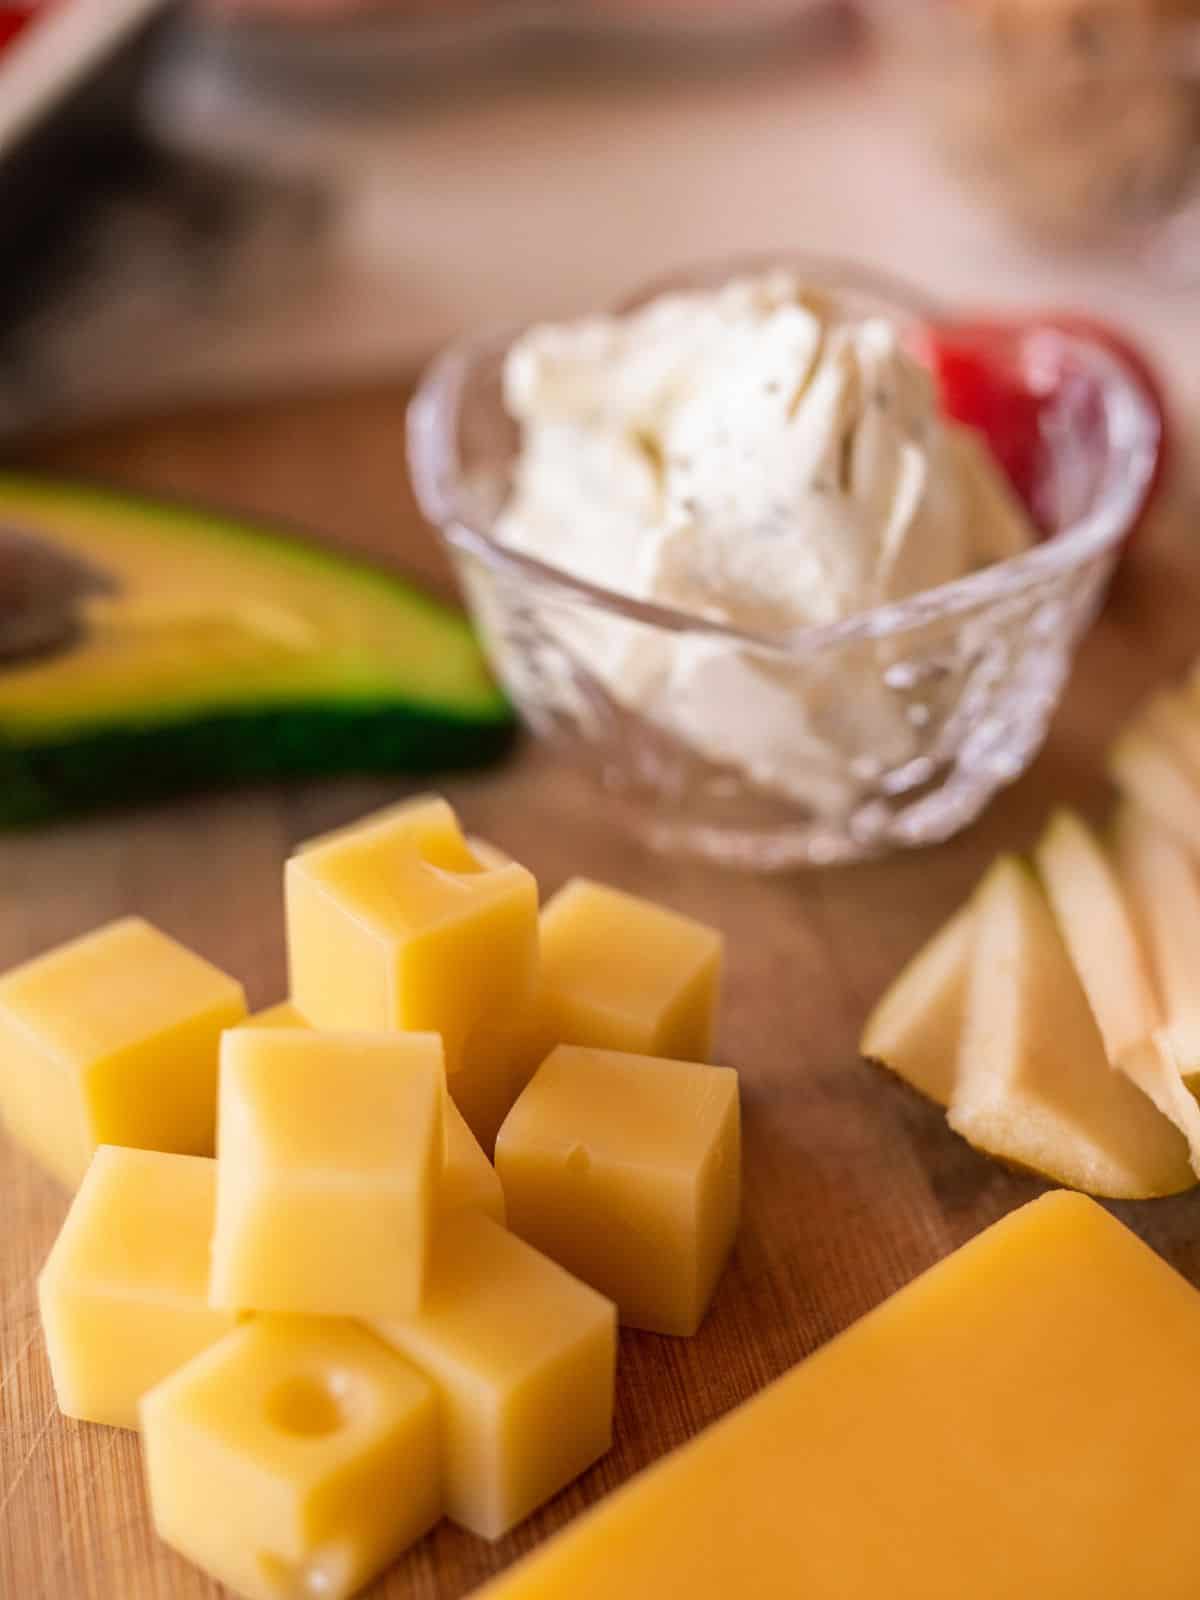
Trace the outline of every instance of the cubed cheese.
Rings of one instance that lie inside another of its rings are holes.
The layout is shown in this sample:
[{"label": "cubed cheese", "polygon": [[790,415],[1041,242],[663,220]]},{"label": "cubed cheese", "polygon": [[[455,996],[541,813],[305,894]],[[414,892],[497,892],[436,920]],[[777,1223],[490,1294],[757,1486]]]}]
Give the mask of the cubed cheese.
[{"label": "cubed cheese", "polygon": [[371,1324],[383,1339],[425,1373],[441,1393],[447,1514],[462,1526],[487,1538],[498,1538],[595,1461],[610,1446],[616,1345],[616,1319],[613,1305],[518,1238],[480,1214],[464,1211],[440,1224],[424,1301],[410,1317]]},{"label": "cubed cheese", "polygon": [[217,1209],[210,1298],[215,1306],[369,1318],[413,1309],[420,1301],[445,1150],[442,1116],[445,1089],[440,1039],[433,1034],[337,1035],[302,1029],[234,1029],[222,1042]]},{"label": "cubed cheese", "polygon": [[435,1522],[442,1510],[437,1407],[431,1384],[364,1330],[341,1320],[256,1316],[161,1383],[142,1400],[146,1475],[155,1527],[165,1541],[246,1600],[284,1600],[304,1596],[341,1600],[365,1584]]},{"label": "cubed cheese", "polygon": [[483,862],[473,853],[446,801],[431,799],[413,803],[305,849],[288,863],[286,875],[288,939],[292,998],[313,1025],[331,1029],[435,1031],[444,1037],[449,1088],[483,1147],[490,1151],[500,1121],[515,1096],[512,1017],[529,1004],[537,972],[537,887],[532,875],[513,862]]},{"label": "cubed cheese", "polygon": [[62,1182],[76,1187],[98,1145],[113,1144],[199,1155],[213,1154],[219,1036],[246,1015],[243,991],[237,982],[138,917],[116,921],[31,961],[0,978],[0,1104],[11,1133]]},{"label": "cubed cheese", "polygon": [[737,1230],[740,1189],[740,1131],[737,1075],[732,1069],[561,1045],[541,1066],[505,1121],[497,1143],[496,1157],[512,1230],[616,1302],[623,1323],[666,1334],[691,1335],[700,1324]]},{"label": "cubed cheese", "polygon": [[710,1058],[722,960],[722,938],[715,929],[655,903],[582,878],[568,882],[546,905],[540,917],[541,971],[537,1021],[530,1030],[545,1053],[556,1042],[702,1062]]},{"label": "cubed cheese", "polygon": [[38,1293],[43,1327],[58,1404],[66,1415],[86,1421],[136,1428],[138,1400],[145,1391],[232,1328],[235,1313],[208,1305],[209,1250],[215,1215],[216,1162],[208,1158],[106,1146],[97,1150],[39,1278]]}]

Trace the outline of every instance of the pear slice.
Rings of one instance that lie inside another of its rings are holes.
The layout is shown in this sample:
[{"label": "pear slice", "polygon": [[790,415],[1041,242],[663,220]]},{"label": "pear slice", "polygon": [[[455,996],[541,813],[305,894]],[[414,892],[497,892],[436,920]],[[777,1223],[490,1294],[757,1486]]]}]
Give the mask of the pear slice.
[{"label": "pear slice", "polygon": [[975,927],[957,1079],[948,1117],[950,1125],[977,1148],[1065,1185],[1109,1198],[1146,1198],[1180,1192],[1194,1184],[1185,1139],[1133,1082],[1109,1067],[1099,1030],[1043,895],[1028,865],[1012,857],[1001,857],[990,869],[974,898]]},{"label": "pear slice", "polygon": [[1052,817],[1034,851],[1034,859],[1062,937],[1100,1029],[1108,1059],[1115,1064],[1123,1053],[1149,1037],[1162,1020],[1149,969],[1116,875],[1093,831],[1077,815],[1063,810]]},{"label": "pear slice", "polygon": [[1168,1040],[1158,1032],[1163,1019],[1145,953],[1114,868],[1096,836],[1081,819],[1066,810],[1052,818],[1036,848],[1035,857],[1058,928],[1097,1023],[1110,1066],[1126,1074],[1178,1128],[1188,1142],[1193,1169],[1200,1173],[1200,1107],[1187,1089]]},{"label": "pear slice", "polygon": [[1171,747],[1193,779],[1200,782],[1200,709],[1192,696],[1184,692],[1163,689],[1153,694],[1144,706],[1139,719],[1144,727]]},{"label": "pear slice", "polygon": [[876,1004],[865,1025],[859,1045],[861,1056],[884,1066],[936,1103],[946,1107],[951,1098],[955,1081],[974,926],[972,904],[970,900],[941,927],[903,969]]},{"label": "pear slice", "polygon": [[1200,850],[1200,783],[1194,781],[1174,746],[1148,725],[1134,723],[1120,735],[1109,752],[1108,764],[1111,777],[1121,792],[1185,843]]},{"label": "pear slice", "polygon": [[1113,844],[1118,870],[1154,974],[1163,1016],[1163,1033],[1192,1092],[1200,1088],[1200,882],[1195,861],[1173,835],[1135,806],[1127,803],[1120,807],[1113,826]]}]

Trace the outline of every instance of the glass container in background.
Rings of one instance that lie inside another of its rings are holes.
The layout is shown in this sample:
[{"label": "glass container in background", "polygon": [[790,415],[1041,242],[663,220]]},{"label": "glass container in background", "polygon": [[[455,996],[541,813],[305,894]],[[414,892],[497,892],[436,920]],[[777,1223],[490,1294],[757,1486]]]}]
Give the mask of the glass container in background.
[{"label": "glass container in background", "polygon": [[[833,623],[777,635],[754,634],[605,590],[501,545],[492,530],[507,497],[519,439],[500,395],[507,338],[469,341],[446,352],[427,374],[410,411],[410,465],[420,505],[442,535],[493,663],[528,725],[595,780],[607,809],[620,811],[653,845],[760,871],[848,861],[945,839],[972,821],[999,787],[1021,775],[1043,741],[1081,637],[1097,611],[1109,575],[1152,482],[1160,446],[1160,421],[1122,363],[1092,340],[1046,330],[1065,380],[1047,416],[1045,482],[1035,487],[1046,510],[1046,541],[1021,555],[936,588]],[[749,270],[780,266],[825,289],[847,318],[882,313],[909,330],[938,315],[918,294],[860,269],[795,259],[729,264],[656,283],[648,294],[716,285]],[[761,693],[777,716],[785,703],[813,730],[811,765],[788,793],[748,769],[704,756],[705,719],[725,718],[734,728],[759,715]],[[681,698],[669,669],[660,690],[631,702],[605,665],[636,654],[671,661],[680,649],[711,667],[708,691]]]},{"label": "glass container in background", "polygon": [[277,92],[351,89],[360,92],[408,73],[411,82],[427,74],[516,60],[529,49],[611,46],[617,54],[657,57],[657,66],[686,52],[696,58],[737,47],[772,45],[793,37],[822,36],[845,27],[854,10],[849,0],[326,0],[320,7],[298,3],[292,16],[283,0],[199,0],[191,18],[192,46],[240,77]]},{"label": "glass container in background", "polygon": [[1200,9],[1168,4],[1079,0],[872,0],[871,9],[882,42],[900,67],[914,114],[927,124],[945,158],[969,188],[972,197],[997,206],[1025,232],[1055,246],[1135,255],[1174,279],[1200,280]]},{"label": "glass container in background", "polygon": [[[289,388],[407,376],[458,315],[427,238],[413,265],[412,234],[441,224],[431,201],[414,221],[402,197],[418,181],[424,198],[438,189],[437,164],[415,179],[423,128],[492,106],[500,118],[516,103],[545,105],[561,127],[573,97],[599,102],[675,80],[698,106],[729,79],[784,60],[804,68],[843,38],[848,11],[841,0],[357,0],[104,0],[46,0],[0,53],[0,250],[11,244],[0,307],[0,437],[72,424],[119,412]],[[31,91],[17,151],[4,143],[14,81]],[[96,105],[102,106],[105,138],[92,138]],[[128,360],[130,349],[154,349],[153,362]],[[559,174],[563,164],[548,147],[546,162]],[[440,323],[427,334],[431,300]],[[46,140],[64,159],[46,162]],[[38,138],[26,151],[25,120]]]}]

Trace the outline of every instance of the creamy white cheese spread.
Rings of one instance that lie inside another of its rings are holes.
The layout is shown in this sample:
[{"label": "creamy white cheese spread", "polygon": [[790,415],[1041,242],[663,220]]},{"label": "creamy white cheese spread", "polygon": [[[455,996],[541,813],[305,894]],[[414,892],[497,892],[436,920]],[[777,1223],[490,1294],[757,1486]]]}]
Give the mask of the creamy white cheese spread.
[{"label": "creamy white cheese spread", "polygon": [[[929,376],[885,317],[849,320],[823,295],[783,272],[735,281],[715,290],[667,294],[628,314],[535,327],[515,342],[506,358],[503,395],[522,432],[511,493],[495,528],[500,541],[594,584],[748,631],[776,635],[837,620],[952,579],[1023,550],[1035,539],[1032,526],[979,437],[941,415]],[[654,632],[597,615],[556,625],[619,702],[642,713],[716,763],[733,767],[759,786],[800,797],[819,811],[837,810],[845,800],[844,749],[871,743],[883,764],[902,763],[917,737],[862,655],[858,663],[792,664],[721,638]],[[857,737],[842,738],[848,718]]]}]

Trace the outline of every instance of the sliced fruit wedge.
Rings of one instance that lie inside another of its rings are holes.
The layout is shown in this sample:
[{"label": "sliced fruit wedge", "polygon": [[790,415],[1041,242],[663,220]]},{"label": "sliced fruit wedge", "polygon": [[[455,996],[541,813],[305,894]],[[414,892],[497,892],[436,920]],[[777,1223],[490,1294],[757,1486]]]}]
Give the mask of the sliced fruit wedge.
[{"label": "sliced fruit wedge", "polygon": [[1159,1028],[1148,1038],[1125,1053],[1119,1064],[1120,1069],[1179,1131],[1187,1142],[1190,1163],[1194,1174],[1200,1177],[1200,1106],[1185,1081],[1180,1062],[1166,1028]]},{"label": "sliced fruit wedge", "polygon": [[1065,810],[1052,818],[1036,848],[1035,858],[1059,931],[1098,1026],[1110,1067],[1125,1074],[1185,1136],[1194,1170],[1200,1173],[1200,1107],[1187,1089],[1168,1041],[1158,1031],[1163,1019],[1147,961],[1118,878],[1098,839],[1080,818]]},{"label": "sliced fruit wedge", "polygon": [[1160,690],[1148,699],[1136,720],[1170,746],[1195,781],[1200,785],[1200,707],[1191,695],[1173,690]]},{"label": "sliced fruit wedge", "polygon": [[1028,865],[1008,856],[994,863],[974,899],[976,923],[957,1078],[948,1118],[951,1126],[980,1150],[1074,1188],[1110,1198],[1146,1198],[1181,1192],[1195,1183],[1184,1138],[1129,1078],[1110,1069],[1097,1025],[1045,899]]},{"label": "sliced fruit wedge", "polygon": [[1122,793],[1188,846],[1200,849],[1200,784],[1192,778],[1186,764],[1173,744],[1139,718],[1119,736],[1108,754],[1109,775]]},{"label": "sliced fruit wedge", "polygon": [[892,1071],[925,1096],[943,1106],[948,1105],[954,1089],[974,928],[973,908],[970,901],[948,920],[910,961],[879,1000],[864,1026],[859,1048],[862,1056]]},{"label": "sliced fruit wedge", "polygon": [[1092,830],[1076,814],[1060,810],[1048,823],[1033,855],[1061,935],[1098,1024],[1108,1057],[1114,1064],[1122,1054],[1148,1037],[1162,1021],[1149,970],[1116,876]]},{"label": "sliced fruit wedge", "polygon": [[1200,1089],[1200,879],[1194,859],[1172,834],[1131,804],[1121,806],[1113,825],[1113,846],[1118,870],[1150,963],[1163,1016],[1163,1035],[1190,1090]]}]

